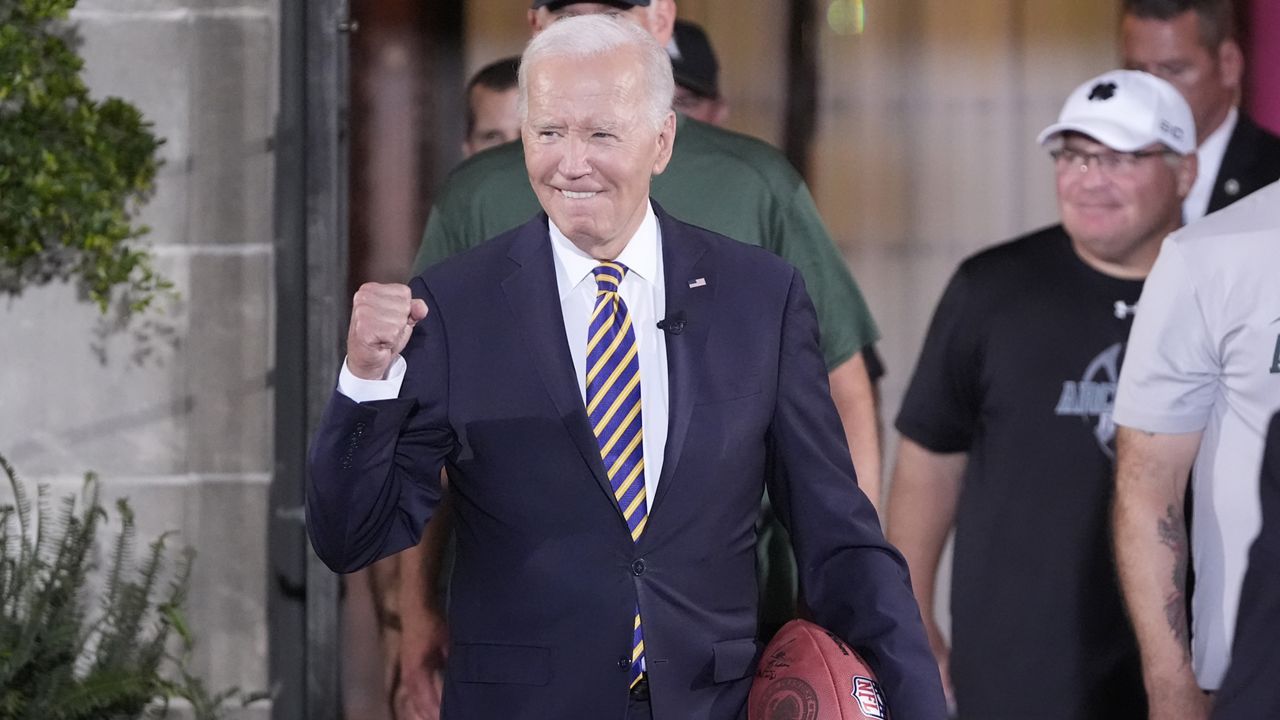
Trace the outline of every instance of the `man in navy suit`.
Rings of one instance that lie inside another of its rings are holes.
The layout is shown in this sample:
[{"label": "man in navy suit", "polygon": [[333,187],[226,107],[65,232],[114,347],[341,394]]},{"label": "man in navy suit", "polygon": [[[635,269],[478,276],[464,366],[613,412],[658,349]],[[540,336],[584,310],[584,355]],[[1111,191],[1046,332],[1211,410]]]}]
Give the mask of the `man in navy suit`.
[{"label": "man in navy suit", "polygon": [[650,178],[667,166],[675,134],[670,63],[663,49],[636,25],[602,14],[560,20],[530,43],[521,64],[522,133],[530,181],[544,211],[524,225],[428,270],[407,286],[366,284],[355,295],[344,370],[312,447],[307,527],[318,555],[334,570],[346,573],[415,544],[440,498],[439,471],[447,466],[456,510],[458,547],[449,607],[452,644],[446,672],[443,713],[446,718],[741,718],[758,654],[754,523],[765,484],[794,538],[802,584],[816,620],[861,651],[876,671],[895,720],[944,718],[940,684],[901,557],[883,538],[871,503],[858,491],[840,421],[830,397],[813,308],[797,271],[776,256],[668,217],[648,196]]}]

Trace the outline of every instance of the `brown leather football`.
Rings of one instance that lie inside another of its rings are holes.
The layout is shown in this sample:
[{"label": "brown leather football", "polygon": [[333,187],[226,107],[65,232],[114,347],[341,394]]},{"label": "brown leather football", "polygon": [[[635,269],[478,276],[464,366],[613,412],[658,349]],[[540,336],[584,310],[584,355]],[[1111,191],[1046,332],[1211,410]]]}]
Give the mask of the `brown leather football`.
[{"label": "brown leather football", "polygon": [[889,716],[880,686],[870,668],[855,651],[834,635],[814,623],[794,619],[782,628],[765,649],[750,691],[748,703],[748,720],[887,720]]}]

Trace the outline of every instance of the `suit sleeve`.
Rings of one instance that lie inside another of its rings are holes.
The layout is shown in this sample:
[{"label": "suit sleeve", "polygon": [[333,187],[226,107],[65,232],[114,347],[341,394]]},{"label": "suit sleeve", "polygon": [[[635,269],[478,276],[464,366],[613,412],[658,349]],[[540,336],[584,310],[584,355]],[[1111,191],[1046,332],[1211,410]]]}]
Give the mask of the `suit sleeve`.
[{"label": "suit sleeve", "polygon": [[940,680],[912,592],[906,562],[884,538],[874,508],[857,486],[839,418],[829,395],[823,359],[818,347],[817,317],[798,274],[794,274],[783,319],[776,407],[769,434],[771,467],[768,491],[793,539],[802,589],[817,622],[856,648],[876,670],[894,720],[933,720],[947,717]]},{"label": "suit sleeve", "polygon": [[399,398],[358,404],[336,390],[330,398],[310,450],[306,496],[308,535],[317,554],[334,572],[352,572],[419,542],[424,527],[441,498],[440,471],[456,444],[448,422],[448,369],[447,346],[441,315],[420,277],[412,282],[413,296],[425,299],[432,312],[417,326],[403,354],[407,367]]}]

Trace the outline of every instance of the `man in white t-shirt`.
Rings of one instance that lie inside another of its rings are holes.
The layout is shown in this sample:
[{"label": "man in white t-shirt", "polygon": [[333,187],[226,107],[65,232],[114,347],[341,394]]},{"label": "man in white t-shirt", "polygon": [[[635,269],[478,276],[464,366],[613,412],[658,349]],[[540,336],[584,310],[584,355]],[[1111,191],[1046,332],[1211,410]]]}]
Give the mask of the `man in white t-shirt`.
[{"label": "man in white t-shirt", "polygon": [[[1280,406],[1280,185],[1276,183],[1168,237],[1144,287],[1119,383],[1113,419],[1119,425],[1115,525],[1115,543],[1122,588],[1139,641],[1152,718],[1207,718],[1213,692],[1219,685],[1226,667],[1249,545],[1259,529],[1258,485],[1264,434],[1269,418]],[[1196,509],[1189,548],[1183,506],[1193,464]],[[1188,558],[1193,558],[1196,581],[1192,603],[1193,623],[1188,627],[1185,597]]]}]

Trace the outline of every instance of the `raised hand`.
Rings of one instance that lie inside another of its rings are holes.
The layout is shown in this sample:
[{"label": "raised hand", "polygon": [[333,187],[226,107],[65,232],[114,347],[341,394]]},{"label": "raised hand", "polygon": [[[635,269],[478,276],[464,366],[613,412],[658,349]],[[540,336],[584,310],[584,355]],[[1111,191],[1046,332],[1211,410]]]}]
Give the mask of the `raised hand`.
[{"label": "raised hand", "polygon": [[427,316],[429,310],[423,300],[413,298],[409,286],[401,284],[364,283],[355,294],[347,342],[347,367],[356,377],[372,380],[383,379],[396,358],[406,346],[415,325]]}]

